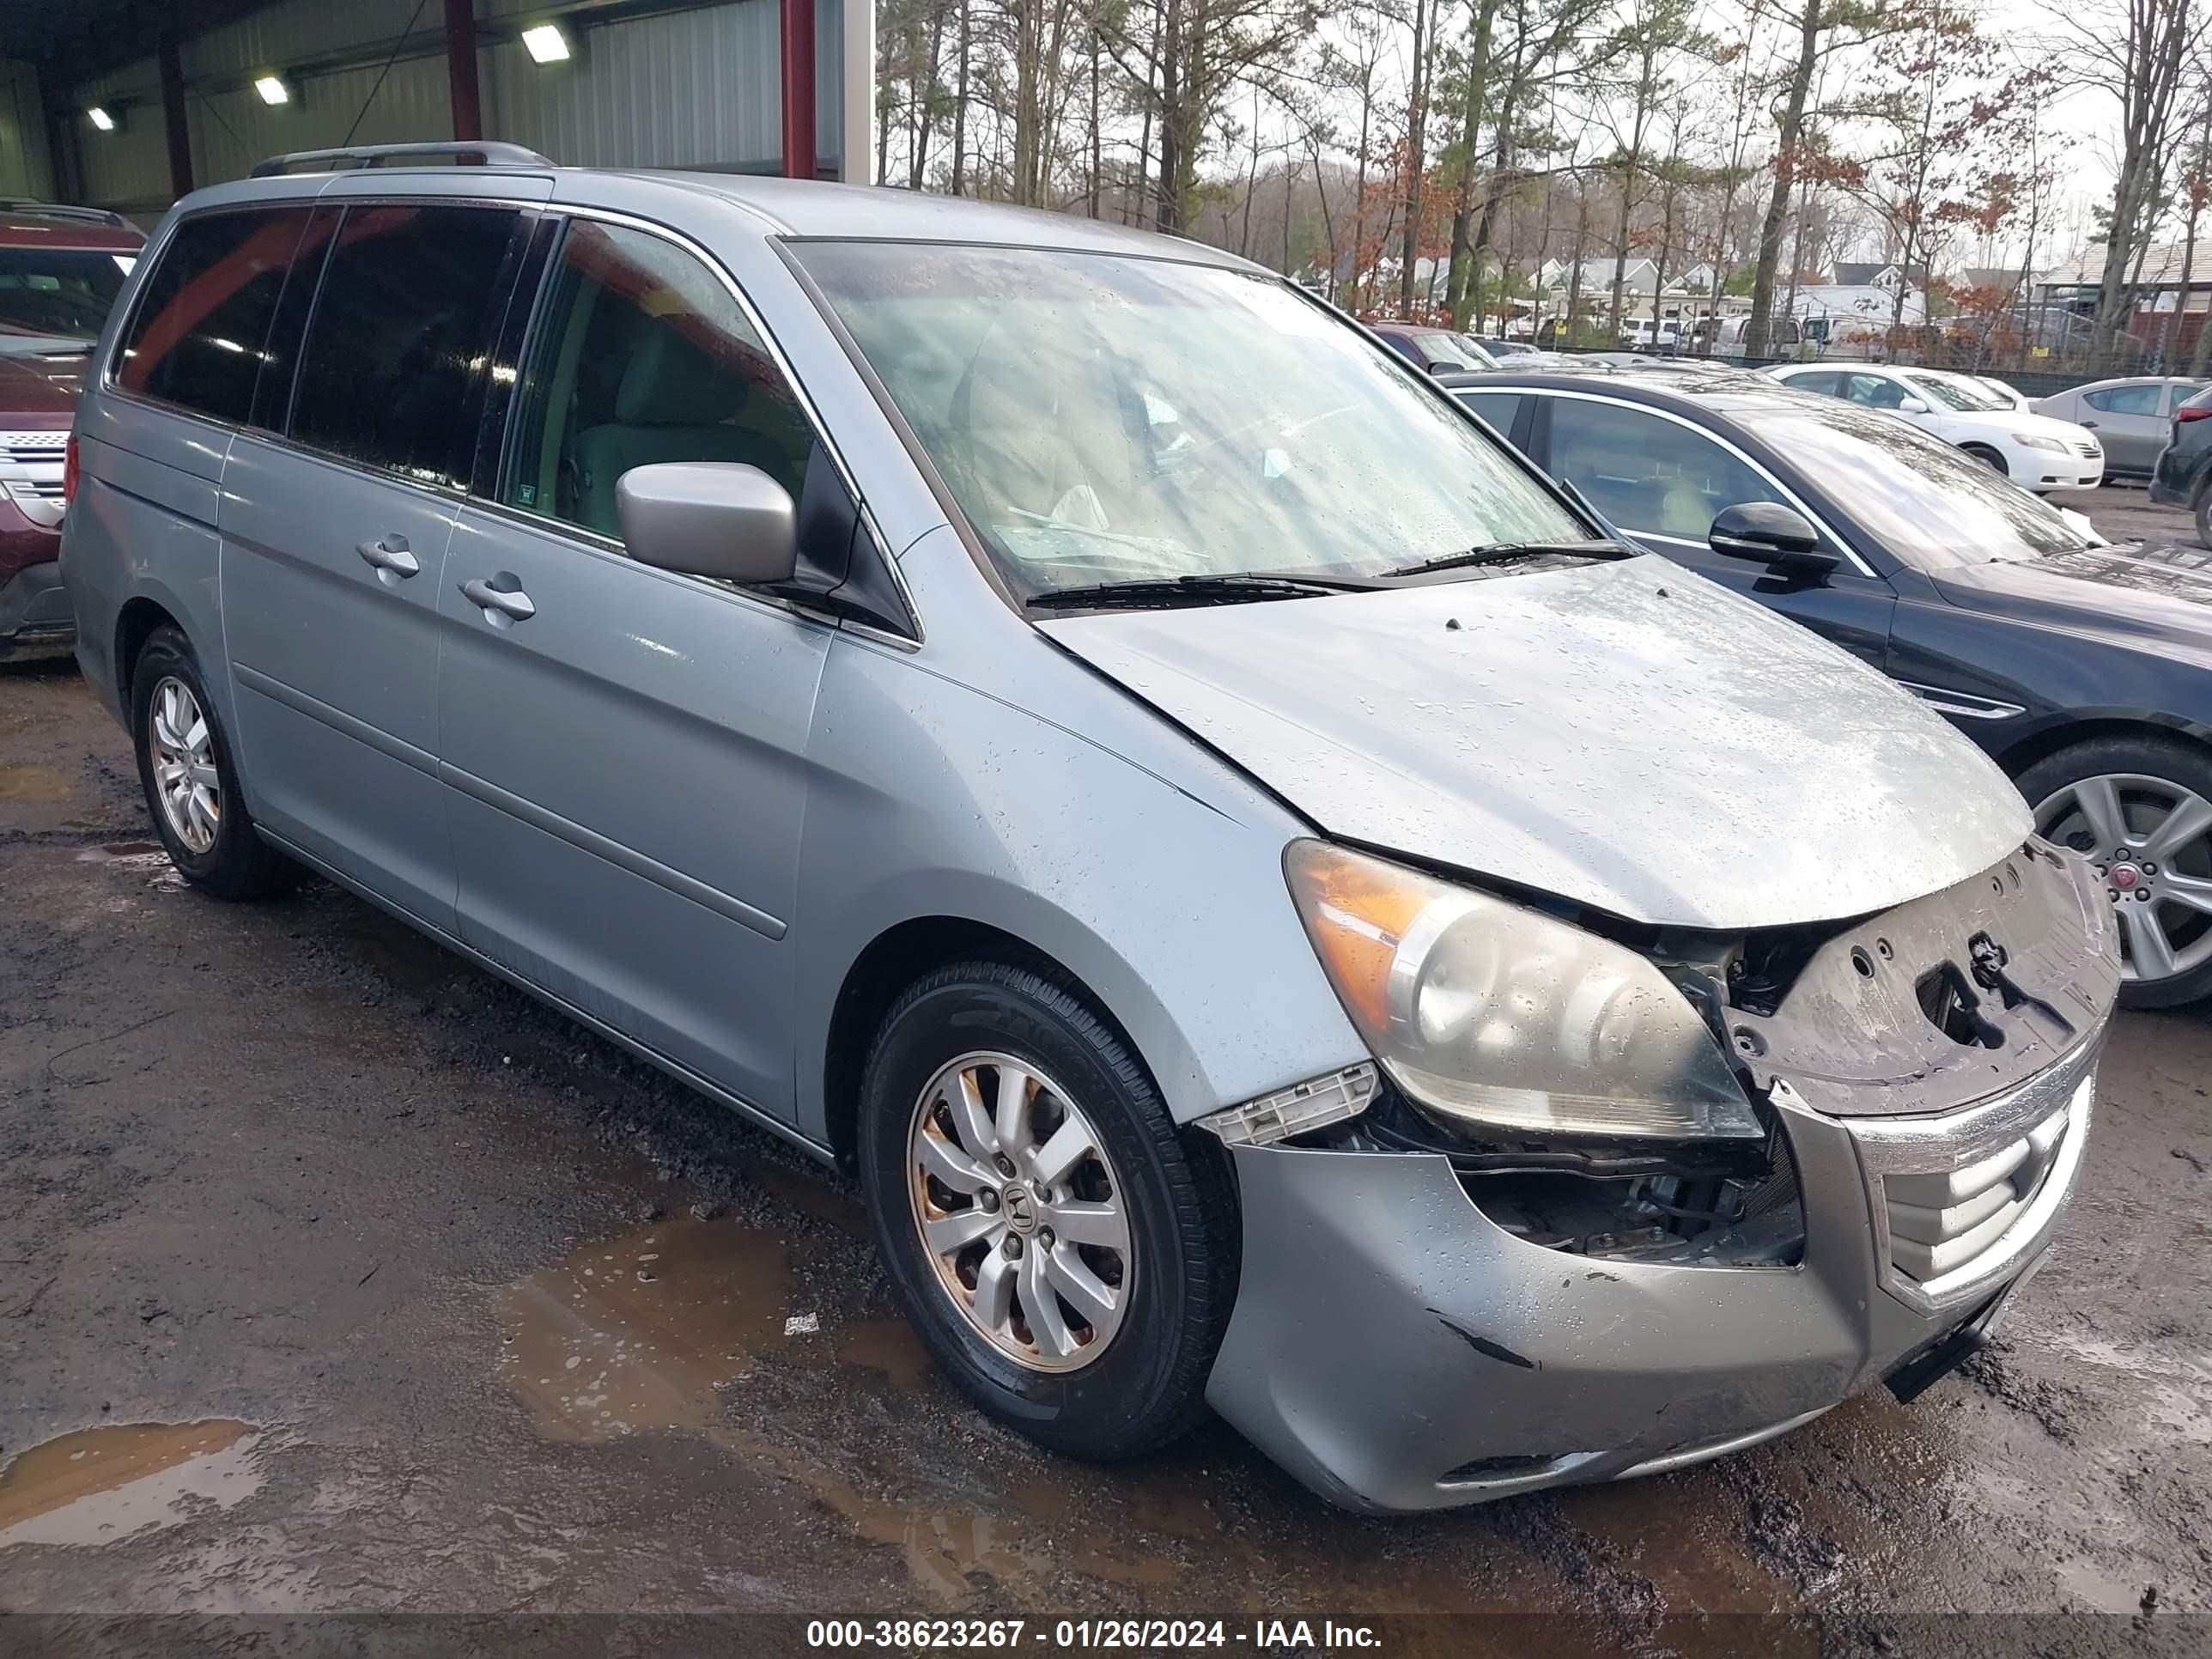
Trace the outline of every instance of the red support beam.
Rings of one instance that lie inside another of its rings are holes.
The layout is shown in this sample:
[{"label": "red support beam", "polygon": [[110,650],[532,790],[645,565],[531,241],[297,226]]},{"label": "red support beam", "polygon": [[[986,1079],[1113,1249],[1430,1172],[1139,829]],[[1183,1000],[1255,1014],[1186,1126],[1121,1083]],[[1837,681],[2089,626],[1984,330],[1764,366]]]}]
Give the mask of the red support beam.
[{"label": "red support beam", "polygon": [[477,40],[474,0],[445,0],[445,30],[454,140],[464,142],[478,141],[483,137],[478,76]]},{"label": "red support beam", "polygon": [[178,39],[172,33],[162,33],[157,42],[159,79],[165,124],[167,148],[173,194],[180,199],[194,189],[181,54]]},{"label": "red support beam", "polygon": [[817,177],[816,109],[815,0],[781,0],[781,104],[784,175],[788,177],[811,179]]}]

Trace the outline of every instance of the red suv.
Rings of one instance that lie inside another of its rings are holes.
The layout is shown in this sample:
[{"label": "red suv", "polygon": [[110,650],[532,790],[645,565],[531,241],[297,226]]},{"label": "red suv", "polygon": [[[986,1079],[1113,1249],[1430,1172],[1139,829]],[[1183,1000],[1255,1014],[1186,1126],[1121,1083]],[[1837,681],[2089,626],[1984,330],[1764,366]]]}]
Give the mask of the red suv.
[{"label": "red suv", "polygon": [[121,216],[99,210],[10,201],[0,203],[0,659],[66,653],[73,641],[72,615],[58,573],[65,447],[89,352],[145,237]]}]

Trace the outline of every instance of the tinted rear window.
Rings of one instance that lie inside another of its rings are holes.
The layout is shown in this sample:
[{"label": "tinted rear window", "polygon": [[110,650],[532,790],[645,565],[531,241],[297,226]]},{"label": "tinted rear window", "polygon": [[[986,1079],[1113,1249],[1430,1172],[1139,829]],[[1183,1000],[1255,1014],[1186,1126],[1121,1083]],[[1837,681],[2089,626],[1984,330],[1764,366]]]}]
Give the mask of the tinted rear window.
[{"label": "tinted rear window", "polygon": [[197,216],[179,224],[145,283],[114,371],[118,385],[229,422],[244,422],[251,410],[266,332],[308,211],[303,207]]},{"label": "tinted rear window", "polygon": [[487,208],[418,204],[349,209],[329,255],[301,356],[289,435],[358,464],[389,470],[425,483],[461,488],[470,477],[485,365],[504,299],[507,258],[520,218],[516,212]]}]

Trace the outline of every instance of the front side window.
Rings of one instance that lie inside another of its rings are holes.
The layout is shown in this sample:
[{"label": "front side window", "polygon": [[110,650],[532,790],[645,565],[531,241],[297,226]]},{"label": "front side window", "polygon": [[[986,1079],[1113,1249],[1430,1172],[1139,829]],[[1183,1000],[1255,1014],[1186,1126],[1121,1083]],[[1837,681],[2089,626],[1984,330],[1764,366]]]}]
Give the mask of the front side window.
[{"label": "front side window", "polygon": [[1204,265],[1067,251],[815,241],[793,246],[943,477],[988,553],[1024,597],[1101,582],[1247,573],[1357,578],[1502,542],[1580,540],[1590,534],[1513,455],[1364,334],[1278,281]]},{"label": "front side window", "polygon": [[1867,374],[1853,374],[1846,376],[1844,394],[1847,401],[1872,408],[1891,410],[1901,409],[1907,393],[1903,385],[1887,376]]},{"label": "front side window", "polygon": [[757,465],[799,499],[814,441],[812,429],[793,391],[728,288],[695,257],[658,235],[578,220],[568,228],[524,371],[501,498],[508,504],[620,539],[616,489],[622,474],[637,466],[665,462],[714,461]]},{"label": "front side window", "polygon": [[115,362],[114,378],[120,387],[227,422],[241,423],[248,418],[263,362],[264,339],[309,210],[304,207],[216,213],[185,219],[177,225],[141,290],[135,313]]},{"label": "front side window", "polygon": [[521,220],[513,210],[440,204],[357,206],[348,210],[331,247],[302,349],[289,432],[294,439],[352,462],[388,471],[434,487],[464,488],[473,460],[484,363],[504,301],[508,253]]},{"label": "front side window", "polygon": [[0,337],[19,336],[88,344],[97,338],[132,263],[132,256],[97,250],[12,246],[0,249]]},{"label": "front side window", "polygon": [[1577,398],[1559,398],[1552,404],[1550,453],[1554,476],[1577,485],[1600,512],[1624,530],[1687,542],[1705,543],[1714,518],[1726,507],[1750,502],[1787,502],[1778,491],[1749,465],[1704,433],[1649,411]]},{"label": "front side window", "polygon": [[2124,415],[2156,416],[2159,412],[2162,388],[2154,383],[2116,386],[2083,394],[2081,400],[2087,406],[2100,411]]},{"label": "front side window", "polygon": [[1462,391],[1456,394],[1478,415],[1502,436],[1510,439],[1527,395],[1516,392]]}]

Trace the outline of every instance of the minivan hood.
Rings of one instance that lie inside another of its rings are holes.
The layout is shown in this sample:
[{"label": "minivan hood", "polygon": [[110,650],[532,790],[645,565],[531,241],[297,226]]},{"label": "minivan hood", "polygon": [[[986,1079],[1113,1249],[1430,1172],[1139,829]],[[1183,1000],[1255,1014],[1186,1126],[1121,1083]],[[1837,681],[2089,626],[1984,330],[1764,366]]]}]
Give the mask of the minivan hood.
[{"label": "minivan hood", "polygon": [[1328,835],[1565,897],[1633,921],[1728,931],[1838,919],[1876,911],[1965,880],[2020,847],[2032,826],[2024,802],[1995,765],[1915,699],[1813,634],[1654,556],[1562,570],[1318,599],[1049,619],[1042,631],[1241,765]]}]

